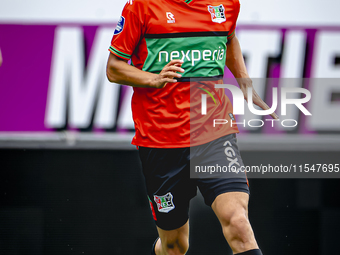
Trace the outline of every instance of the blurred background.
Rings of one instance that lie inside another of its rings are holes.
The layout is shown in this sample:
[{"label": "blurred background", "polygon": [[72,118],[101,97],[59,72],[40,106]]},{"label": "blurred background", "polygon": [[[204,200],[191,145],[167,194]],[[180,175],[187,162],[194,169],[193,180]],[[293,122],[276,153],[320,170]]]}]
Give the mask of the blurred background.
[{"label": "blurred background", "polygon": [[[133,136],[133,127],[130,104],[132,88],[109,83],[106,78],[105,69],[111,37],[126,1],[110,0],[61,0],[56,2],[47,0],[0,0],[0,45],[3,61],[0,71],[0,254],[148,254],[157,233],[150,213],[137,150],[130,143]],[[281,120],[296,120],[291,127],[273,126],[263,117],[264,127],[242,127],[238,140],[245,165],[290,165],[321,164],[334,165],[340,162],[340,2],[336,0],[317,1],[313,0],[255,0],[242,2],[237,31],[248,69],[258,93],[271,106],[273,87],[304,88],[311,93],[312,99],[303,106],[313,114],[307,117],[296,106],[287,108],[287,115],[282,116],[280,106],[277,111]],[[249,216],[259,244],[264,254],[339,254],[337,242],[340,235],[340,189],[339,174],[309,174],[303,175],[258,175],[249,180],[251,193]],[[231,254],[216,218],[209,207],[204,205],[202,198],[199,194],[191,203],[191,230],[189,254]],[[247,119],[262,119],[247,112]],[[226,69],[226,84],[232,76]],[[304,94],[296,94],[294,98],[304,98]]]}]

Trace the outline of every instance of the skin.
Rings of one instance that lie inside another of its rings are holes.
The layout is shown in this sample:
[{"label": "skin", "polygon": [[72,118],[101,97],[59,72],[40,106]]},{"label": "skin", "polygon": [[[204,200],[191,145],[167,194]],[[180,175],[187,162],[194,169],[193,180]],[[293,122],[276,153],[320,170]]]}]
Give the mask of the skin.
[{"label": "skin", "polygon": [[158,74],[147,72],[141,70],[128,64],[126,60],[121,59],[117,57],[111,53],[108,60],[107,67],[107,76],[110,82],[132,86],[136,87],[157,88],[161,89],[165,87],[169,83],[173,83],[178,82],[173,78],[180,78],[183,76],[179,73],[184,73],[184,69],[180,68],[184,61],[178,60],[174,60],[170,61],[167,65],[165,65],[161,72]]},{"label": "skin", "polygon": [[1,53],[1,49],[0,52],[0,68],[3,62],[2,54]]},{"label": "skin", "polygon": [[157,228],[158,233],[160,238],[157,242],[155,248],[156,255],[171,255],[184,254],[187,252],[189,245],[189,221],[187,221],[183,226],[177,229],[173,230],[163,230],[158,227]]},{"label": "skin", "polygon": [[[244,61],[239,42],[236,36],[232,37],[234,38],[229,39],[227,46],[227,54],[226,65],[232,73],[236,79],[243,93],[245,100],[248,101],[248,94],[247,92],[248,88],[252,88],[253,94],[253,103],[260,107],[265,111],[271,108],[262,100],[253,87],[252,82],[247,71]],[[280,119],[276,113],[272,113],[271,115],[273,119]]]},{"label": "skin", "polygon": [[[249,194],[241,192],[229,192],[217,196],[211,206],[221,224],[223,233],[233,252],[235,254],[258,248],[248,217],[248,208]],[[121,59],[110,53],[107,65],[107,77],[111,82],[138,87],[148,87],[161,89],[176,82],[175,78],[180,78],[185,70],[181,68],[183,62],[179,60],[173,60],[167,64],[159,74],[155,74],[143,71],[127,64],[127,61]],[[181,255],[186,253],[189,247],[188,238],[189,240],[189,222],[179,228],[174,230],[164,230],[157,227],[159,238],[155,247],[155,251],[157,255]],[[254,87],[246,69],[239,42],[236,36],[228,40],[227,53],[226,65],[237,80],[246,100],[248,100],[247,89]],[[269,107],[258,95],[254,89],[253,90],[253,102],[264,110],[270,109]],[[276,113],[270,114],[274,119],[278,119]]]},{"label": "skin", "polygon": [[[221,225],[224,236],[226,239],[234,254],[241,253],[250,250],[259,248],[255,239],[253,231],[248,218],[248,208],[249,196],[247,193],[239,192],[229,192],[217,196],[211,207],[219,220]],[[188,241],[189,237],[189,221],[186,224],[179,228],[171,231],[163,230],[157,227],[160,239],[156,242],[155,250],[157,255],[174,255],[185,254],[189,247]]]}]

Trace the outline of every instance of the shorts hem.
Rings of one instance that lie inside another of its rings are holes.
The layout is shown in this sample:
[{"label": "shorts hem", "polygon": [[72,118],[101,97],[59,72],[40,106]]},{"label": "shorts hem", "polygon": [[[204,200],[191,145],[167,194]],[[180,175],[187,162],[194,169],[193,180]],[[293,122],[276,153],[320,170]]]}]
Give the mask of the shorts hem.
[{"label": "shorts hem", "polygon": [[164,224],[159,224],[157,223],[159,222],[155,221],[157,227],[158,227],[163,230],[169,231],[177,229],[185,225],[186,223],[189,219],[189,218],[188,216],[184,222],[182,221],[184,220],[179,221],[179,223],[175,222],[178,224],[171,224],[171,227],[170,224],[162,225]]}]

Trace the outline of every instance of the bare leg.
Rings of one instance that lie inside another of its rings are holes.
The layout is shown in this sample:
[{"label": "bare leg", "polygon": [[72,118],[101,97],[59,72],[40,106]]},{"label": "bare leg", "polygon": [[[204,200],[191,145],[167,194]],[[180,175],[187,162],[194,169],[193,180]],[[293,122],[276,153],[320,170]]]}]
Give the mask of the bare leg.
[{"label": "bare leg", "polygon": [[218,196],[216,198],[212,205],[212,209],[213,209],[220,222],[222,227],[223,233],[231,248],[234,254],[243,252],[258,248],[257,242],[256,242],[252,228],[248,219],[248,206],[249,196],[247,193],[239,192],[228,192],[230,193],[225,193]]},{"label": "bare leg", "polygon": [[159,238],[157,242],[155,248],[156,255],[183,255],[187,252],[189,245],[188,239],[189,237],[189,222],[187,221],[183,226],[177,229],[173,230],[163,230],[157,227],[160,239]]}]

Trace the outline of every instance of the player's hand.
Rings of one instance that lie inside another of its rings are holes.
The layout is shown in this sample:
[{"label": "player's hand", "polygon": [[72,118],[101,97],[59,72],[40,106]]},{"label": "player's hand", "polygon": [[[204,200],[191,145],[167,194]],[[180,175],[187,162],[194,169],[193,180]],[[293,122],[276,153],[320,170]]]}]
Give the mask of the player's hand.
[{"label": "player's hand", "polygon": [[183,76],[179,73],[184,73],[184,69],[181,68],[183,61],[181,60],[172,60],[166,65],[164,67],[160,73],[155,76],[154,77],[150,82],[150,86],[154,88],[163,88],[165,87],[167,83],[174,83],[178,81],[174,78],[180,78]]},{"label": "player's hand", "polygon": [[[244,95],[245,100],[248,102],[248,88],[252,88],[252,95],[253,103],[258,106],[264,110],[267,110],[271,108],[261,99],[261,98],[257,93],[253,87],[252,82],[253,81],[249,78],[245,79],[244,78],[240,79],[237,79],[241,89]],[[270,114],[273,119],[279,119],[278,115],[274,112],[271,114]]]},{"label": "player's hand", "polygon": [[0,68],[1,66],[3,61],[1,52],[1,48],[0,50]]}]

